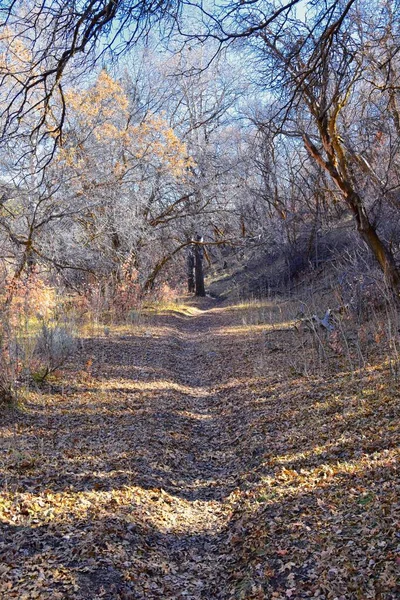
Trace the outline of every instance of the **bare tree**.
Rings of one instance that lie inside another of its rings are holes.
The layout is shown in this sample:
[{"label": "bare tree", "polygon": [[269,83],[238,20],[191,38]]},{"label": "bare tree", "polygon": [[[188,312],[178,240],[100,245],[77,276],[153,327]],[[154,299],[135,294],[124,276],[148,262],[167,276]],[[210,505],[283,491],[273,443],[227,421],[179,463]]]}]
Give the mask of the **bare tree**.
[{"label": "bare tree", "polygon": [[[282,15],[286,15],[300,0],[280,4],[257,2],[257,9],[253,0],[246,0],[228,5],[215,6],[215,14],[209,13],[202,2],[182,0],[85,0],[5,0],[0,7],[0,81],[2,89],[0,114],[3,137],[22,134],[37,135],[40,140],[49,139],[46,160],[52,157],[55,146],[60,140],[65,117],[64,80],[66,74],[75,77],[90,69],[101,60],[112,61],[149,34],[150,30],[157,24],[163,36],[168,37],[174,29],[188,36],[203,40],[213,37],[220,43],[235,38],[247,37],[263,30]],[[232,31],[227,35],[225,27],[230,28],[237,21],[246,21],[255,10],[260,15],[261,23],[247,24],[242,32]],[[25,116],[33,112],[35,122],[30,128],[24,129]],[[194,32],[192,23],[196,23]]]},{"label": "bare tree", "polygon": [[[88,71],[93,65],[106,56],[111,61],[148,34],[153,25],[162,22],[167,26],[171,18],[176,18],[180,2],[142,0],[137,1],[115,0],[86,0],[82,2],[66,0],[7,0],[0,5],[0,81],[2,92],[0,96],[0,114],[2,138],[13,137],[21,134],[33,136],[37,143],[48,144],[41,161],[46,164],[53,156],[55,147],[60,140],[65,119],[66,107],[64,88],[64,80],[66,73],[71,78]],[[25,120],[31,115],[34,122],[27,126]]]},{"label": "bare tree", "polygon": [[379,233],[377,227],[369,213],[368,200],[362,193],[360,172],[371,178],[375,177],[370,168],[366,169],[368,161],[351,147],[351,123],[349,130],[345,112],[358,96],[365,66],[365,40],[360,38],[358,28],[363,6],[355,7],[353,2],[332,4],[329,10],[323,9],[308,18],[294,20],[287,17],[281,19],[280,28],[266,26],[260,29],[255,44],[257,52],[261,55],[260,68],[276,100],[272,100],[273,109],[272,118],[260,124],[268,136],[288,136],[301,140],[310,156],[322,170],[326,172],[339,191],[340,196],[353,215],[358,232],[373,254],[380,266],[390,287],[398,293],[400,289],[400,274],[391,249]]}]

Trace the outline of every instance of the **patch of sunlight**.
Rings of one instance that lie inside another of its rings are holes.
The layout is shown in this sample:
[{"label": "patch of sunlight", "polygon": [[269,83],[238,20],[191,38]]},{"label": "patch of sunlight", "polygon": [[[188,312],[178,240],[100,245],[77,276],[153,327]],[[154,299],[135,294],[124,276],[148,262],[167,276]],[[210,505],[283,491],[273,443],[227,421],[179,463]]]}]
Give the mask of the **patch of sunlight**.
[{"label": "patch of sunlight", "polygon": [[283,328],[288,330],[293,329],[294,331],[296,320],[282,322],[267,324],[247,324],[232,326],[223,327],[215,330],[214,335],[216,336],[220,336],[239,335],[245,333],[260,332],[258,333],[266,332],[281,331]]},{"label": "patch of sunlight", "polygon": [[[214,501],[191,501],[168,493],[161,488],[145,489],[139,486],[125,486],[105,491],[96,489],[79,491],[68,489],[61,492],[46,489],[38,494],[27,492],[6,492],[0,496],[0,519],[15,526],[28,526],[33,529],[49,523],[60,525],[86,519],[91,520],[117,513],[127,521],[146,525],[164,532],[177,529],[190,533],[201,533],[214,528],[218,522],[222,526],[218,503]],[[89,472],[81,475],[95,476],[97,480],[106,480],[113,476],[113,472]],[[197,485],[201,487],[204,483],[199,481]]]},{"label": "patch of sunlight", "polygon": [[187,385],[180,384],[176,382],[167,380],[145,381],[134,381],[120,378],[118,379],[108,379],[101,382],[101,391],[108,391],[118,390],[129,391],[176,391],[187,395],[208,396],[210,393],[201,387],[194,387]]},{"label": "patch of sunlight", "polygon": [[252,377],[248,376],[244,377],[234,377],[223,383],[217,384],[214,388],[220,391],[233,389],[235,390],[242,385],[244,390],[248,390],[252,392],[256,392],[261,397],[257,398],[253,398],[255,403],[266,402],[269,400],[264,395],[280,391],[282,387],[287,388],[287,379],[282,377],[283,376],[275,372],[269,375],[272,381],[268,381],[265,376]]},{"label": "patch of sunlight", "polygon": [[218,311],[226,312],[231,311],[239,311],[255,309],[261,309],[265,308],[278,310],[279,308],[276,302],[269,301],[265,300],[249,300],[238,303],[215,309],[216,313]]},{"label": "patch of sunlight", "polygon": [[[146,523],[154,528],[164,533],[177,532],[184,532],[187,534],[200,534],[210,532],[214,534],[222,530],[226,520],[222,518],[222,510],[218,510],[218,506],[215,500],[208,501],[202,500],[190,501],[180,497],[172,495],[162,489],[156,490],[158,493],[158,498],[154,503],[154,497],[151,507],[152,510],[148,510],[146,514]],[[192,487],[201,487],[204,483],[199,481],[198,485]]]},{"label": "patch of sunlight", "polygon": [[43,322],[40,318],[31,316],[30,317],[18,323],[15,328],[17,335],[23,338],[28,337],[32,337],[30,336],[36,335],[42,330],[43,326]]},{"label": "patch of sunlight", "polygon": [[2,430],[0,439],[2,440],[13,439],[15,438],[15,433],[14,429],[7,429],[3,431]]},{"label": "patch of sunlight", "polygon": [[197,307],[182,303],[172,302],[162,302],[160,303],[149,304],[145,309],[145,312],[152,314],[175,313],[179,315],[188,316],[193,316],[197,315],[202,314],[203,311]]},{"label": "patch of sunlight", "polygon": [[[136,325],[131,324],[129,325],[108,325],[84,326],[81,330],[81,337],[84,339],[89,339],[98,338],[102,339],[111,338],[114,343],[127,342],[132,343],[132,339],[143,338],[155,339],[170,338],[172,334],[176,336],[176,331],[173,327],[148,325],[144,324]],[[117,339],[119,338],[127,338],[125,339]]]},{"label": "patch of sunlight", "polygon": [[269,462],[281,464],[285,464],[294,462],[316,456],[319,456],[335,448],[339,445],[348,443],[352,441],[352,437],[341,436],[340,438],[331,442],[321,445],[314,446],[310,449],[299,452],[272,457]]},{"label": "patch of sunlight", "polygon": [[[29,525],[33,527],[40,527],[43,523],[52,522],[70,522],[77,518],[82,519],[89,515],[90,511],[109,508],[110,504],[117,506],[130,505],[137,495],[137,487],[109,491],[89,490],[82,491],[66,490],[62,492],[58,492],[47,489],[40,494],[35,494],[27,492],[21,493],[6,492],[0,498],[0,518],[7,522],[11,522],[16,525]],[[95,472],[90,472],[90,476],[101,478],[101,473]],[[113,474],[108,472],[103,475],[104,480]]]},{"label": "patch of sunlight", "polygon": [[197,413],[185,410],[184,413],[185,416],[190,418],[190,419],[202,421],[209,421],[213,419],[213,416],[209,414]]},{"label": "patch of sunlight", "polygon": [[390,373],[392,372],[394,363],[397,361],[393,361],[390,357],[386,357],[385,359],[380,362],[375,363],[371,365],[366,365],[363,369],[359,369],[361,373],[368,373],[372,376],[381,374],[387,371]]},{"label": "patch of sunlight", "polygon": [[[365,380],[366,375],[371,378],[370,382],[375,384],[375,378],[381,377],[383,375],[387,373],[385,372],[391,373],[393,362],[390,358],[387,358],[382,361],[373,364],[369,364],[356,368],[354,367],[350,370],[342,370],[338,375],[338,379],[343,379],[352,380],[355,378],[359,378]],[[382,385],[381,388],[386,387],[386,385]]]},{"label": "patch of sunlight", "polygon": [[[352,477],[356,475],[361,477],[370,470],[380,468],[396,468],[399,458],[399,449],[384,449],[375,452],[371,455],[365,454],[358,458],[353,460],[325,463],[308,469],[304,468],[297,470],[284,467],[272,475],[263,476],[258,487],[260,491],[265,491],[265,501],[275,502],[278,497],[290,498],[322,488],[329,488],[336,478],[348,475]],[[257,511],[257,506],[249,506],[250,510]]]}]

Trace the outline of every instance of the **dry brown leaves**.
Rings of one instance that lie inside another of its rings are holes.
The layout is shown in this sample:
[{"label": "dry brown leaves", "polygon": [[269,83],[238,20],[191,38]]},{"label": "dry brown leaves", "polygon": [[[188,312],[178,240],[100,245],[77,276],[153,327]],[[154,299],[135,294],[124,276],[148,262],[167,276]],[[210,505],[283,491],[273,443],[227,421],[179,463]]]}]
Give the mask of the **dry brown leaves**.
[{"label": "dry brown leaves", "polygon": [[220,307],[207,300],[199,308],[153,315],[141,327],[117,329],[85,339],[82,353],[61,377],[46,389],[25,391],[24,408],[5,415],[1,426],[0,565],[0,598],[153,599],[284,599],[393,600],[399,597],[399,392],[384,363],[373,364],[356,374],[345,372],[345,366],[304,378],[293,367],[295,333],[269,330],[259,325],[243,325],[244,307]]}]

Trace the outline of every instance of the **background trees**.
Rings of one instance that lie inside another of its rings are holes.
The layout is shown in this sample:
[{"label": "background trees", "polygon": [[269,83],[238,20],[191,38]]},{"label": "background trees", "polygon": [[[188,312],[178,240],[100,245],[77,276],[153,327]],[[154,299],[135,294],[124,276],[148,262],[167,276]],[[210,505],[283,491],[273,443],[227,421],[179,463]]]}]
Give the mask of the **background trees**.
[{"label": "background trees", "polygon": [[[363,97],[365,113],[371,110],[365,92],[368,87],[371,93],[374,85],[364,77],[365,47],[366,41],[363,37],[366,25],[365,14],[356,11],[353,19],[344,21],[344,11],[330,27],[335,29],[334,40],[328,39],[326,26],[318,38],[314,36],[318,28],[311,29],[306,23],[291,44],[283,44],[275,37],[263,36],[270,55],[274,71],[279,73],[284,84],[281,88],[277,111],[281,125],[275,130],[274,135],[285,134],[285,127],[289,128],[291,135],[297,136],[302,140],[307,151],[314,161],[327,172],[353,216],[359,233],[376,258],[384,273],[390,286],[398,292],[399,274],[393,254],[370,216],[365,184],[362,180],[366,175],[372,180],[376,177],[373,168],[365,157],[359,153],[360,131],[362,124],[358,118],[355,104]],[[384,14],[379,23],[385,26],[386,20]],[[307,40],[312,32],[313,36],[312,45]]]},{"label": "background trees", "polygon": [[[264,140],[263,147],[269,149],[260,165],[262,177],[267,186],[270,203],[284,216],[284,199],[277,189],[276,178],[278,161],[271,162],[271,158],[288,145],[284,140],[291,140],[290,170],[295,154],[299,174],[298,179],[304,176],[306,157],[300,155],[303,147],[318,168],[327,174],[332,198],[343,201],[353,218],[358,232],[378,262],[390,288],[398,292],[399,284],[399,273],[396,260],[396,235],[389,239],[382,218],[396,195],[385,184],[389,176],[387,171],[380,177],[377,172],[392,161],[397,152],[391,144],[391,158],[383,151],[380,125],[366,144],[369,126],[375,119],[375,125],[387,119],[379,108],[384,92],[392,119],[397,112],[393,79],[397,70],[395,64],[399,37],[394,40],[393,18],[390,6],[381,4],[372,11],[370,4],[350,2],[332,2],[317,7],[309,3],[301,16],[285,8],[271,21],[264,11],[247,7],[235,11],[229,30],[218,24],[215,35],[223,41],[223,31],[229,39],[246,38],[254,52],[259,86],[268,96],[254,119]],[[381,78],[370,71],[371,57],[379,55],[379,67],[374,63],[378,73],[387,70],[386,84],[376,83]],[[387,50],[388,34],[391,39],[391,51]]]},{"label": "background trees", "polygon": [[[321,3],[279,3],[247,2],[220,4],[211,15],[200,5],[92,1],[80,3],[39,2],[3,2],[1,32],[2,179],[4,192],[1,221],[4,272],[17,274],[39,263],[58,270],[73,285],[85,278],[84,272],[118,279],[134,270],[141,285],[151,287],[169,265],[184,258],[180,251],[198,233],[209,243],[207,258],[224,264],[228,255],[266,248],[270,255],[285,254],[300,265],[300,245],[307,262],[321,236],[352,223],[380,266],[390,288],[398,290],[398,143],[399,135],[398,67],[399,27],[390,2],[374,3],[332,0]],[[139,41],[153,23],[162,23],[170,35],[163,38],[158,30],[145,44]],[[109,70],[100,70],[101,60],[108,61]],[[169,50],[159,44],[169,38]],[[112,66],[111,57],[122,59]]]}]

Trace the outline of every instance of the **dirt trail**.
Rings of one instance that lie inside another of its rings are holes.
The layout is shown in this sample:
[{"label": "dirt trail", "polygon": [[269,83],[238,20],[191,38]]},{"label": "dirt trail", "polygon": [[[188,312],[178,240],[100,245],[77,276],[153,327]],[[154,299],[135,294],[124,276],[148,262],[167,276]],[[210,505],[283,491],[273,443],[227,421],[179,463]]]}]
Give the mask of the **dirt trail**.
[{"label": "dirt trail", "polygon": [[382,366],[358,379],[339,370],[316,377],[301,377],[290,361],[296,350],[297,334],[259,325],[242,306],[224,307],[207,298],[160,314],[150,314],[137,326],[105,328],[87,335],[80,354],[50,386],[25,392],[23,409],[5,416],[0,426],[2,489],[0,493],[0,599],[87,600],[231,600],[292,599],[394,600],[400,591],[395,573],[398,542],[393,524],[399,517],[399,482],[396,472],[399,456],[398,401],[389,391],[387,373]]},{"label": "dirt trail", "polygon": [[[155,591],[154,597],[199,599],[204,598],[227,598],[229,567],[232,558],[226,546],[226,531],[231,511],[231,503],[226,501],[235,486],[235,465],[229,465],[230,456],[226,446],[227,433],[224,420],[215,414],[216,408],[215,388],[219,382],[209,365],[216,354],[218,343],[213,337],[214,319],[203,312],[216,303],[203,301],[203,306],[191,316],[174,319],[172,348],[160,357],[162,366],[180,392],[161,399],[154,437],[159,439],[163,446],[158,463],[171,474],[159,480],[161,487],[160,507],[164,514],[164,523],[160,528],[160,533],[152,538],[155,561],[168,564],[166,577],[160,590]],[[179,415],[178,419],[170,415]]]},{"label": "dirt trail", "polygon": [[178,410],[190,423],[183,442],[181,425],[168,433],[179,440],[175,449],[184,481],[178,481],[180,496],[185,498],[181,512],[175,522],[169,529],[170,534],[167,554],[176,559],[177,571],[171,597],[215,598],[226,597],[224,592],[227,588],[228,564],[231,557],[226,546],[226,529],[230,513],[230,503],[224,501],[235,487],[234,470],[226,444],[227,435],[226,422],[215,414],[216,408],[215,388],[218,384],[215,374],[209,367],[211,359],[216,355],[218,341],[213,338],[214,321],[200,313],[181,321],[177,327],[180,342],[173,370],[174,380],[187,388],[187,392],[179,398],[174,398],[171,409]]},{"label": "dirt trail", "polygon": [[221,353],[221,342],[213,333],[222,325],[221,316],[211,313],[216,302],[206,299],[189,308],[190,315],[171,312],[150,318],[136,330],[110,335],[106,328],[103,334],[85,339],[78,373],[76,364],[71,365],[71,376],[63,383],[30,395],[24,412],[17,416],[18,443],[14,449],[11,439],[5,480],[12,524],[4,526],[4,540],[0,546],[8,565],[4,572],[15,582],[4,592],[4,598],[20,597],[28,578],[41,573],[40,581],[31,587],[42,598],[160,598],[213,599],[230,597],[229,582],[232,564],[228,525],[233,505],[230,496],[237,486],[237,458],[230,439],[229,420],[224,418],[221,399],[217,393],[226,360]]}]

